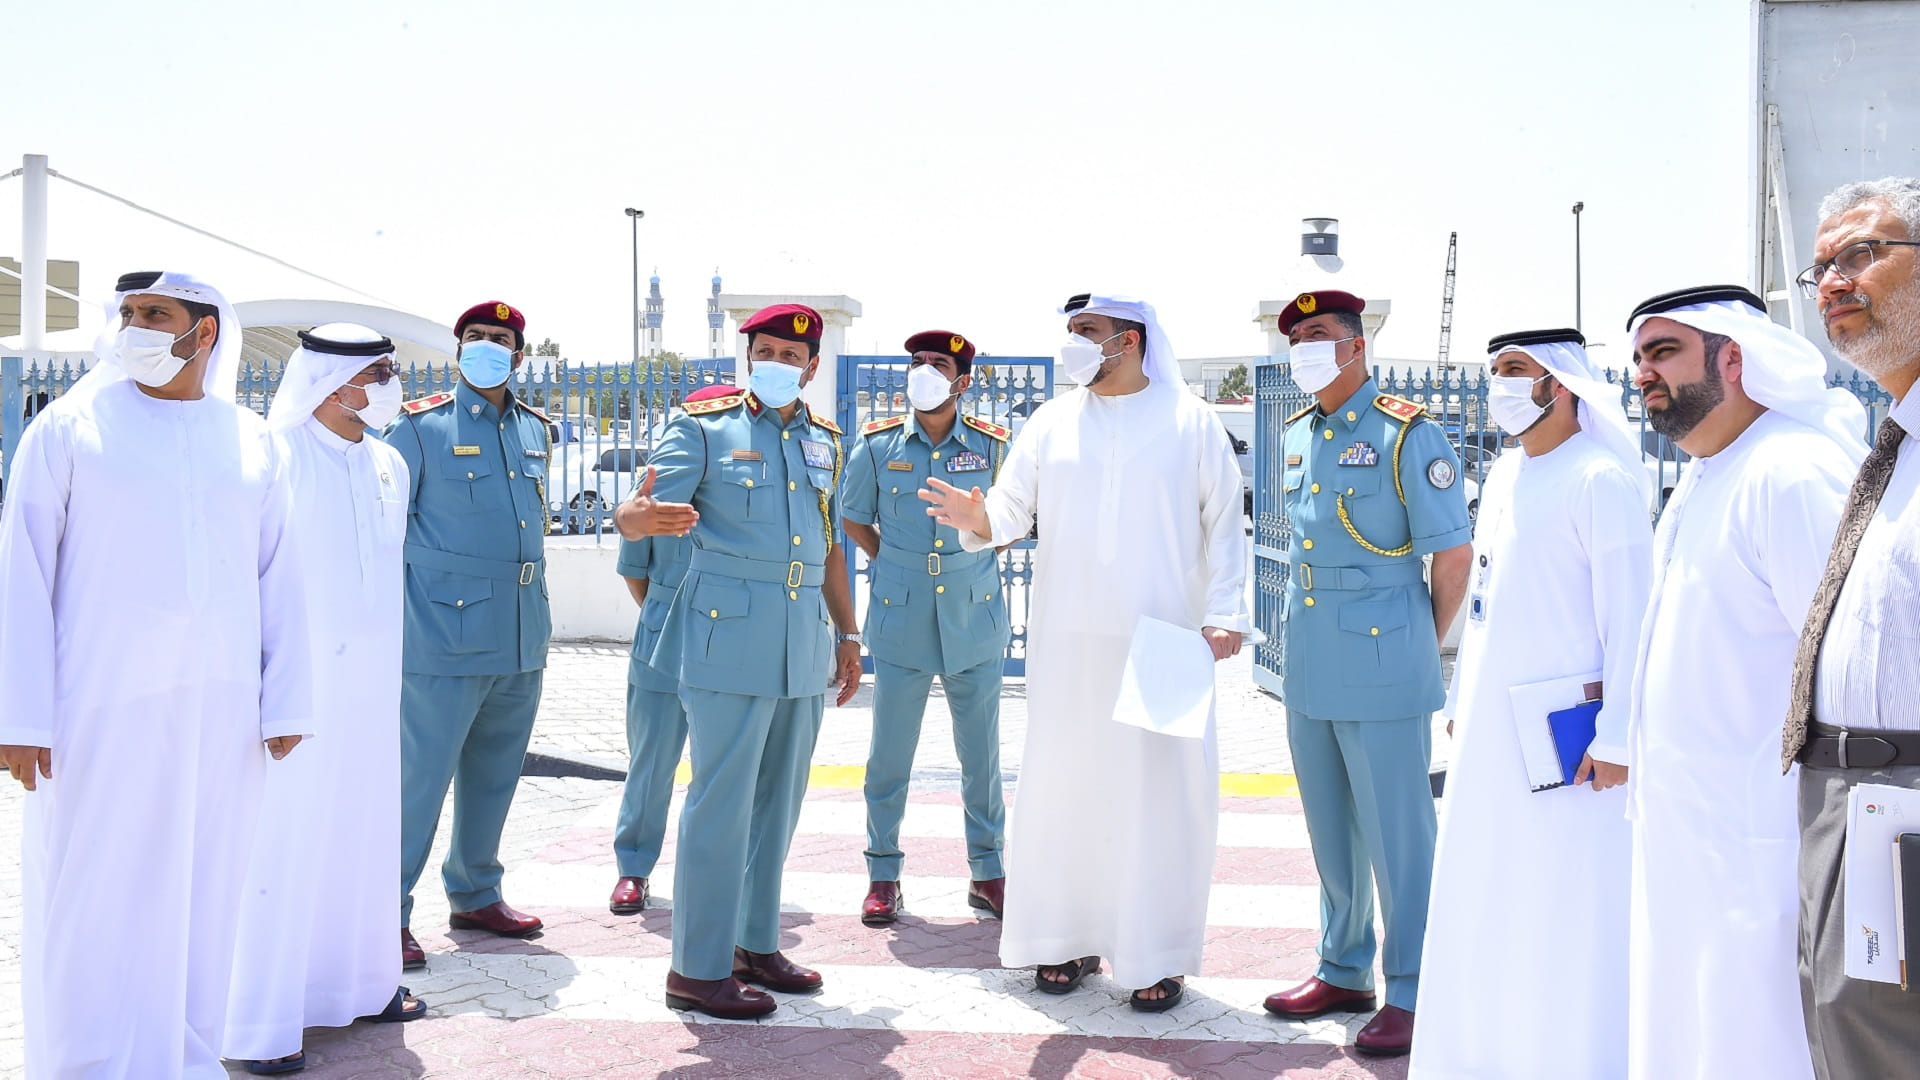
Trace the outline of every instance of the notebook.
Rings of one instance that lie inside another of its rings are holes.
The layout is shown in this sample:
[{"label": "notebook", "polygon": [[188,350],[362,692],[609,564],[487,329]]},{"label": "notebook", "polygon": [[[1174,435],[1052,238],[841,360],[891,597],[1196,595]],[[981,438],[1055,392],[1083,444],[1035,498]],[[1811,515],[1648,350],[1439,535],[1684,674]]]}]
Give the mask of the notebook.
[{"label": "notebook", "polygon": [[1570,785],[1577,769],[1595,735],[1595,720],[1600,708],[1602,673],[1596,672],[1510,687],[1509,694],[1530,791],[1539,792]]}]

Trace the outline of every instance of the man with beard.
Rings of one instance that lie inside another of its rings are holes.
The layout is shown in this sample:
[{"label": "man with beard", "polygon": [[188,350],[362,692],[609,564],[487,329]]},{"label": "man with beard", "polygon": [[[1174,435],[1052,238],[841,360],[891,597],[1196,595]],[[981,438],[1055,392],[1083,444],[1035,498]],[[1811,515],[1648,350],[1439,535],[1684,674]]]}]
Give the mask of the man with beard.
[{"label": "man with beard", "polygon": [[1864,455],[1864,410],[1853,396],[1824,384],[1824,359],[1808,341],[1769,320],[1760,299],[1739,286],[1711,286],[1658,295],[1635,308],[1630,320],[1639,387],[1652,424],[1693,457],[1663,514],[1654,542],[1654,588],[1640,638],[1629,750],[1633,843],[1628,1070],[1636,1080],[1737,1077],[1796,1079],[1811,1076],[1795,975],[1795,865],[1798,842],[1793,781],[1780,777],[1777,724],[1786,709],[1793,656],[1854,469]]},{"label": "man with beard", "polygon": [[1783,771],[1800,762],[1800,990],[1816,1074],[1823,1080],[1902,1075],[1920,1061],[1920,997],[1888,983],[1848,978],[1843,970],[1848,937],[1857,932],[1846,920],[1844,879],[1848,794],[1861,781],[1920,790],[1920,679],[1920,463],[1907,436],[1920,422],[1912,391],[1920,366],[1920,178],[1891,178],[1843,186],[1823,200],[1814,264],[1798,277],[1800,286],[1817,301],[1829,338],[1841,356],[1876,380],[1896,401],[1854,485],[1799,643],[1785,728]]}]

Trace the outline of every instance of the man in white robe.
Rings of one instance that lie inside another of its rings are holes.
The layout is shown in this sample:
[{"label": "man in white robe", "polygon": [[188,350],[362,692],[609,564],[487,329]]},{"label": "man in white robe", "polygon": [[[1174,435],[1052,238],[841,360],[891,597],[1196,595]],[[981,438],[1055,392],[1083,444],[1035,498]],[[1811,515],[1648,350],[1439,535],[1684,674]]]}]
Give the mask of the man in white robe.
[{"label": "man in white robe", "polygon": [[327,732],[299,755],[269,766],[239,924],[224,1052],[262,1076],[295,1071],[304,1066],[303,1028],[344,1026],[359,1018],[401,1022],[423,1016],[426,1007],[396,989],[401,963],[392,946],[392,912],[400,893],[391,870],[400,851],[399,708],[403,589],[402,572],[409,472],[400,453],[367,432],[382,430],[398,413],[402,397],[392,341],[365,327],[340,322],[305,331],[285,367],[267,422],[286,444],[294,528],[306,568],[315,724]]},{"label": "man in white robe", "polygon": [[[1592,365],[1578,330],[1506,334],[1490,342],[1490,413],[1521,445],[1499,456],[1483,487],[1465,623],[1448,709],[1454,750],[1441,812],[1422,967],[1421,1021],[1412,1043],[1412,1080],[1611,1080],[1625,1073],[1628,901],[1631,835],[1624,816],[1629,699],[1651,572],[1650,486],[1616,387]],[[1588,682],[1602,686],[1593,742],[1575,759],[1573,785],[1534,791],[1522,752],[1523,725],[1544,732],[1545,715],[1516,711],[1512,688],[1570,677],[1579,678],[1583,692],[1555,704],[1564,709],[1585,700]]]},{"label": "man in white robe", "polygon": [[1853,395],[1824,385],[1825,361],[1811,343],[1769,320],[1761,301],[1745,289],[1722,285],[1665,294],[1642,303],[1631,316],[1636,378],[1651,424],[1693,455],[1655,530],[1653,590],[1639,643],[1629,747],[1633,864],[1630,929],[1629,1075],[1637,1080],[1801,1080],[1812,1075],[1797,974],[1797,777],[1780,775],[1780,742],[1798,636],[1822,572],[1848,488],[1864,453],[1865,412]]},{"label": "man in white robe", "polygon": [[280,759],[312,728],[304,589],[292,532],[284,450],[259,416],[234,404],[241,326],[217,290],[183,273],[139,273],[120,278],[94,369],[38,415],[8,456],[9,475],[0,540],[0,763],[27,788],[24,851],[23,993],[27,1077],[217,1078],[231,973],[233,932],[267,754]]},{"label": "man in white robe", "polygon": [[1183,738],[1114,721],[1134,627],[1144,618],[1163,620],[1201,635],[1216,661],[1236,654],[1251,625],[1244,590],[1247,557],[1238,471],[1226,431],[1204,402],[1186,391],[1150,304],[1121,298],[1080,295],[1063,307],[1072,337],[1062,351],[1063,368],[1081,387],[1043,404],[1016,438],[992,490],[963,492],[935,479],[923,493],[938,521],[958,528],[965,549],[979,550],[1017,540],[1041,522],[1032,597],[1028,683],[1030,723],[1019,792],[1010,823],[1001,961],[1011,967],[1038,965],[1037,988],[1066,993],[1106,958],[1136,1009],[1162,1012],[1183,994],[1183,976],[1199,970],[1218,818],[1217,752],[1211,715],[1202,738]]}]

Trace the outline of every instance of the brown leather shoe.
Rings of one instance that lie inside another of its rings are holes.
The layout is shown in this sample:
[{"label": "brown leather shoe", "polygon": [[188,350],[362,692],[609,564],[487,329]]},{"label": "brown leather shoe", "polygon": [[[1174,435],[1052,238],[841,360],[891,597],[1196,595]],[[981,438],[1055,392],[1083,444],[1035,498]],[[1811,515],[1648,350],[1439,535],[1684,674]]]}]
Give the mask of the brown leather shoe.
[{"label": "brown leather shoe", "polygon": [[610,898],[609,905],[610,911],[617,915],[631,915],[638,914],[644,910],[649,894],[648,879],[644,877],[628,877],[620,877]]},{"label": "brown leather shoe", "polygon": [[823,984],[823,979],[818,972],[794,964],[778,951],[767,954],[756,954],[735,946],[733,973],[736,980],[783,992],[800,994],[816,992]]},{"label": "brown leather shoe", "polygon": [[772,1013],[777,1007],[777,1001],[768,994],[743,986],[737,979],[695,980],[670,970],[666,980],[665,1002],[669,1008],[684,1011],[698,1011],[717,1018],[730,1019],[753,1019]]},{"label": "brown leather shoe", "polygon": [[1414,1031],[1415,1013],[1390,1005],[1383,1008],[1355,1037],[1355,1048],[1362,1054],[1380,1057],[1402,1056],[1409,1053]]},{"label": "brown leather shoe", "polygon": [[500,900],[475,911],[450,913],[449,926],[457,930],[479,930],[505,937],[522,938],[538,932],[544,927],[540,918],[520,913]]},{"label": "brown leather shoe", "polygon": [[895,922],[902,907],[903,897],[898,881],[872,881],[862,907],[861,921],[868,926],[883,926]]},{"label": "brown leather shoe", "polygon": [[408,928],[403,927],[400,932],[401,938],[402,970],[411,970],[426,967],[426,956],[422,947]]},{"label": "brown leather shoe", "polygon": [[1372,990],[1351,990],[1327,983],[1314,976],[1296,988],[1271,995],[1265,999],[1264,1005],[1267,1011],[1283,1018],[1301,1020],[1336,1012],[1361,1012],[1373,1010],[1376,1006],[1376,996]]},{"label": "brown leather shoe", "polygon": [[1004,897],[1004,877],[970,881],[967,898],[969,906],[991,912],[996,917],[1003,917]]}]

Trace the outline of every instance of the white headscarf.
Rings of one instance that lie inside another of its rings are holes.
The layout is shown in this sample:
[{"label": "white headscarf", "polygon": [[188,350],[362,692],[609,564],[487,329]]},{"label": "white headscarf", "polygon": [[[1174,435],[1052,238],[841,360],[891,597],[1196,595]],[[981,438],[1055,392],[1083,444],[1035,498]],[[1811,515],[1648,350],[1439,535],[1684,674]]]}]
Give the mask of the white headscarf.
[{"label": "white headscarf", "polygon": [[1578,420],[1581,429],[1593,437],[1626,468],[1639,484],[1644,498],[1650,501],[1652,494],[1651,482],[1644,467],[1641,447],[1621,402],[1623,388],[1607,381],[1603,373],[1595,367],[1584,346],[1570,339],[1540,344],[1505,344],[1489,353],[1489,367],[1498,355],[1509,352],[1524,353],[1540,364],[1578,399]]},{"label": "white headscarf", "polygon": [[218,314],[218,328],[210,359],[205,369],[202,386],[205,393],[230,402],[235,401],[242,340],[242,328],[234,308],[218,289],[185,272],[161,272],[152,285],[116,292],[106,304],[104,329],[95,346],[96,363],[74,387],[73,391],[96,392],[106,386],[129,377],[118,365],[103,360],[110,351],[109,345],[121,328],[120,305],[130,295],[160,295],[215,307]]},{"label": "white headscarf", "polygon": [[1058,312],[1068,316],[1085,313],[1138,322],[1146,327],[1143,361],[1144,372],[1155,385],[1178,386],[1181,382],[1178,363],[1151,304],[1131,297],[1090,294],[1086,305],[1078,307],[1062,306]]},{"label": "white headscarf", "polygon": [[332,323],[299,333],[303,344],[292,353],[283,369],[280,383],[266,418],[269,426],[278,431],[288,431],[302,424],[326,398],[368,366],[394,354],[394,343],[374,330],[352,323]]},{"label": "white headscarf", "polygon": [[1627,331],[1634,337],[1649,318],[1667,318],[1705,332],[1729,337],[1740,345],[1743,357],[1742,384],[1747,395],[1761,405],[1791,417],[1830,436],[1844,450],[1855,467],[1863,461],[1867,451],[1865,436],[1868,415],[1859,399],[1845,390],[1825,384],[1825,358],[1811,342],[1746,303],[1734,300],[1717,300],[1633,317]]}]

